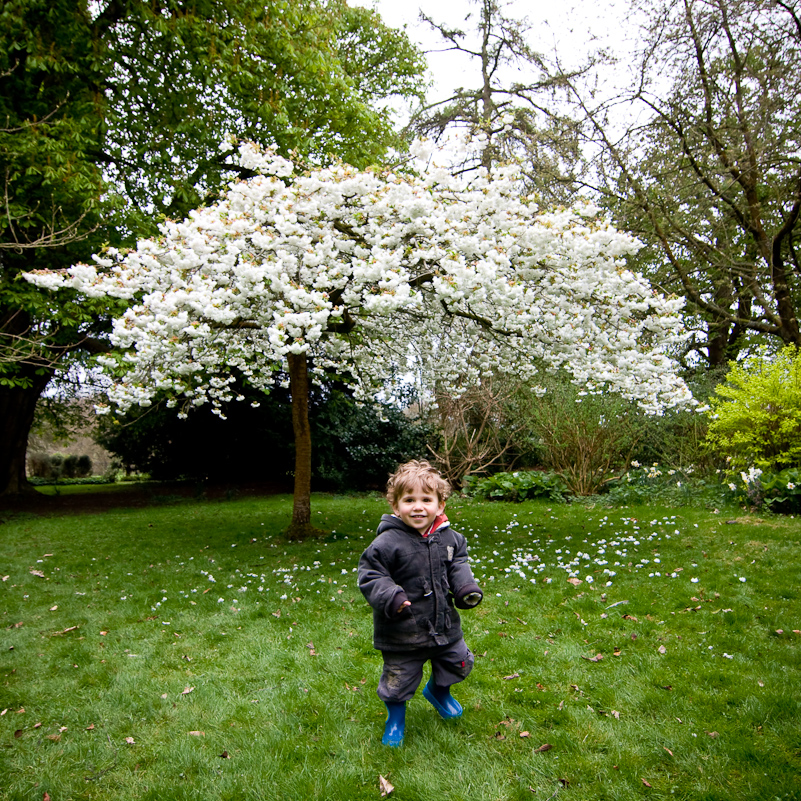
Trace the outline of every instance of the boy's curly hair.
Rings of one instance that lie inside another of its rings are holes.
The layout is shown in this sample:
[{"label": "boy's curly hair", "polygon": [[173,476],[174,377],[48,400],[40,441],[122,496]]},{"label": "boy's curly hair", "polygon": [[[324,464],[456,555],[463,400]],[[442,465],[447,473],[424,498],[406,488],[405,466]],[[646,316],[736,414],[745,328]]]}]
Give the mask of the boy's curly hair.
[{"label": "boy's curly hair", "polygon": [[442,504],[450,496],[452,489],[448,482],[435,467],[425,460],[412,460],[399,466],[395,472],[391,475],[387,484],[387,500],[393,508],[404,493],[419,485],[425,491],[436,495]]}]

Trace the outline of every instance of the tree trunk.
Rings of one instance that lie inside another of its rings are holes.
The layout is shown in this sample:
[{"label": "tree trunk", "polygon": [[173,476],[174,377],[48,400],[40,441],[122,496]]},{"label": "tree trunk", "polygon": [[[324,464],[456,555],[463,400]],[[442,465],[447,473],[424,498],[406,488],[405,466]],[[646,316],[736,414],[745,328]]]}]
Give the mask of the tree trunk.
[{"label": "tree trunk", "polygon": [[27,377],[31,383],[25,387],[8,387],[0,386],[0,496],[10,496],[36,492],[26,477],[26,464],[27,442],[37,402],[42,392],[53,375],[51,369],[37,376],[32,367]]},{"label": "tree trunk", "polygon": [[295,464],[293,510],[291,523],[286,532],[290,539],[303,539],[323,532],[311,526],[311,458],[312,446],[308,410],[309,386],[307,354],[288,354],[288,359],[293,428],[295,444]]}]

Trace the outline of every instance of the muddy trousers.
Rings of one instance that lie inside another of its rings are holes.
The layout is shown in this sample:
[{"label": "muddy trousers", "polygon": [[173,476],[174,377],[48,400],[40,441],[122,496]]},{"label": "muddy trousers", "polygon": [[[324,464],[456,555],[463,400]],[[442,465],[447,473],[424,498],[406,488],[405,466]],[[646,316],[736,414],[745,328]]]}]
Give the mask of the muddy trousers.
[{"label": "muddy trousers", "polygon": [[474,656],[462,639],[456,642],[449,645],[403,652],[382,651],[384,665],[377,691],[379,698],[386,703],[406,702],[412,698],[423,677],[423,665],[430,660],[433,683],[440,687],[448,687],[465,679],[471,671],[474,663]]}]

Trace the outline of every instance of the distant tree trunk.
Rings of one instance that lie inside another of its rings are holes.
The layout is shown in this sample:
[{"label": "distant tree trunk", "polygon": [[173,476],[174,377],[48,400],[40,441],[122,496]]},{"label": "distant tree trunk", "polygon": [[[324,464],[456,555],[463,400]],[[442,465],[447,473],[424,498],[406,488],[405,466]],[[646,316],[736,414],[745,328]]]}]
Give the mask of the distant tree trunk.
[{"label": "distant tree trunk", "polygon": [[0,387],[0,496],[9,496],[35,492],[26,475],[26,458],[28,437],[33,421],[37,401],[53,375],[50,369],[39,375],[35,374],[35,369],[31,366],[28,386]]},{"label": "distant tree trunk", "polygon": [[303,539],[321,532],[311,525],[311,461],[312,445],[308,411],[309,386],[307,354],[288,354],[292,416],[295,445],[295,465],[293,511],[290,525],[286,532],[290,539]]}]

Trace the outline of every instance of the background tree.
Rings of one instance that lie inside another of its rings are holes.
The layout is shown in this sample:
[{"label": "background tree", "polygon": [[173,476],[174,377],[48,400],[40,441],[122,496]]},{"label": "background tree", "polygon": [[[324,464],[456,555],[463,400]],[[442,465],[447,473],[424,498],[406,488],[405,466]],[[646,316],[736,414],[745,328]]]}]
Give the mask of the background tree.
[{"label": "background tree", "polygon": [[801,18],[796,0],[664,0],[658,4],[633,2],[630,18],[642,20],[641,41],[630,91],[598,103],[572,79],[573,96],[585,117],[588,147],[595,148],[598,182],[594,185],[605,197],[617,220],[650,244],[640,263],[656,284],[686,297],[688,311],[695,316],[697,337],[686,346],[711,367],[725,365],[755,338],[766,338],[776,345],[799,344],[799,214],[801,210],[801,97],[798,92],[798,76],[801,72]]},{"label": "background tree", "polygon": [[421,12],[421,18],[440,34],[445,43],[445,50],[466,56],[475,67],[476,84],[458,88],[449,98],[418,108],[408,126],[413,133],[444,141],[451,130],[479,138],[482,144],[467,160],[455,165],[457,172],[472,172],[480,166],[489,169],[496,164],[514,160],[521,164],[527,187],[540,193],[547,203],[564,202],[572,196],[574,188],[574,168],[579,164],[578,133],[574,122],[559,112],[556,98],[565,87],[565,77],[555,72],[544,56],[534,50],[528,42],[530,28],[526,20],[517,20],[505,16],[500,0],[471,0],[478,13],[474,21],[472,11],[465,20],[471,27],[464,30],[447,26]]},{"label": "background tree", "polygon": [[543,215],[532,197],[520,194],[520,171],[511,167],[480,175],[468,186],[434,164],[418,164],[419,173],[361,170],[342,164],[302,170],[273,152],[242,145],[236,161],[257,176],[234,183],[218,202],[193,212],[185,222],[163,224],[160,238],[141,241],[130,253],[110,249],[92,265],[78,265],[65,272],[40,271],[25,277],[42,288],[79,290],[90,299],[110,295],[134,304],[114,325],[112,340],[121,353],[101,361],[118,379],[108,396],[122,408],[151,404],[157,393],[167,393],[186,405],[221,404],[237,397],[237,380],[268,392],[278,369],[288,373],[295,442],[295,493],[290,536],[310,533],[311,438],[308,409],[311,382],[337,376],[355,386],[356,397],[371,398],[381,388],[391,400],[393,380],[412,372],[426,377],[426,384],[457,392],[499,370],[531,381],[544,369],[566,369],[576,380],[598,390],[608,387],[654,411],[692,401],[664,351],[682,338],[679,302],[658,296],[643,279],[626,270],[621,258],[637,245],[585,206]]},{"label": "background tree", "polygon": [[191,209],[212,199],[236,172],[218,148],[226,134],[238,134],[319,160],[336,153],[366,167],[397,141],[386,105],[392,96],[416,94],[423,62],[404,34],[386,28],[374,12],[349,7],[344,0],[104,0],[7,0],[0,8],[0,178],[3,182],[0,221],[0,494],[25,490],[25,446],[37,399],[54,375],[82,353],[107,349],[103,336],[111,316],[122,312],[109,298],[79,299],[65,292],[53,298],[17,277],[36,268],[56,269],[85,259],[105,243],[119,246],[151,234],[164,217],[182,218]]}]

